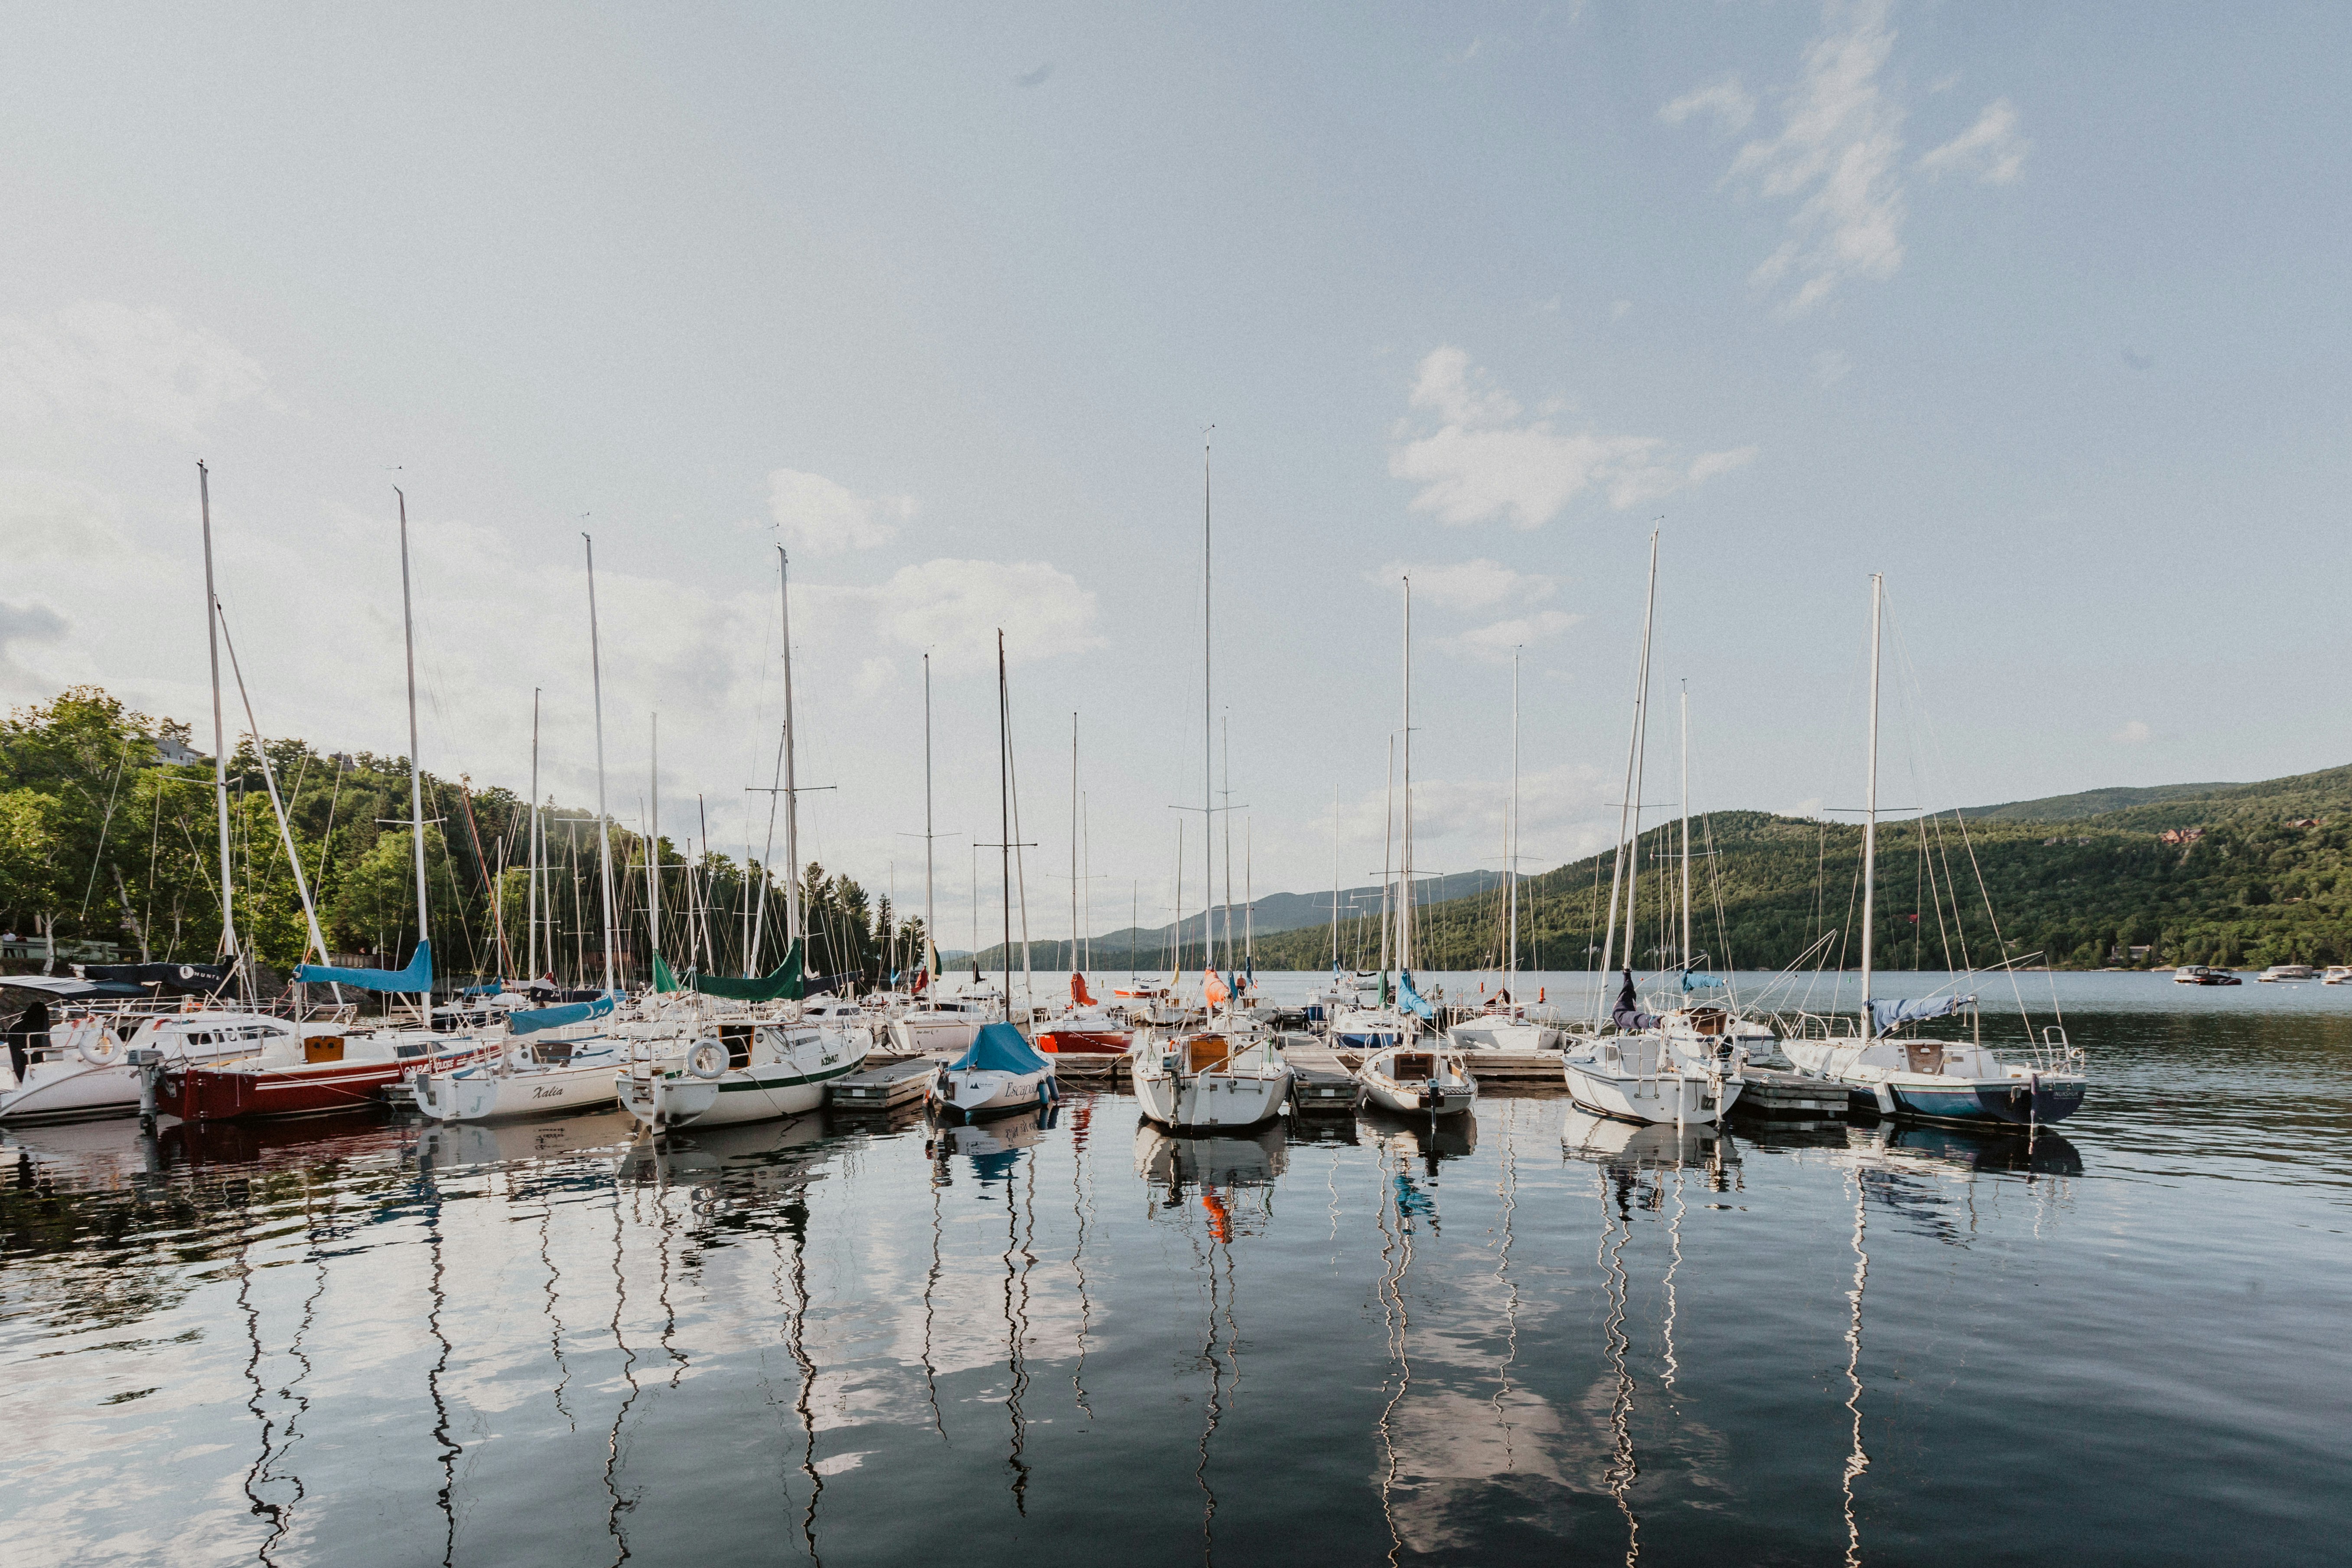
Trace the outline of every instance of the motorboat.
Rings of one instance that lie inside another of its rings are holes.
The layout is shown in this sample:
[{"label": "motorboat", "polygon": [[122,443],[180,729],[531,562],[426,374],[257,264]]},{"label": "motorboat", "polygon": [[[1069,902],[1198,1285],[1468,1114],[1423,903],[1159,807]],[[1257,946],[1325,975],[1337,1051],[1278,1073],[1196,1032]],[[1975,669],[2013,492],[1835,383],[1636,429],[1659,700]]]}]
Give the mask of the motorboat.
[{"label": "motorboat", "polygon": [[1071,977],[1072,1002],[1069,1007],[1036,1031],[1036,1049],[1048,1055],[1125,1055],[1132,1047],[1136,1032],[1123,1018],[1100,1004],[1088,993],[1083,973],[1074,973]]},{"label": "motorboat", "polygon": [[2242,984],[2242,978],[2231,971],[2201,965],[2182,965],[2174,971],[2173,979],[2175,984],[2211,986],[2234,986]]},{"label": "motorboat", "polygon": [[2264,983],[2294,983],[2307,982],[2318,978],[2316,972],[2309,965],[2298,963],[2284,963],[2269,966],[2257,976],[2258,981]]},{"label": "motorboat", "polygon": [[995,1021],[982,1026],[971,1044],[956,1058],[941,1065],[927,1088],[926,1100],[935,1117],[968,1121],[1029,1111],[1051,1103],[1059,1097],[1053,1059],[1039,1054],[1012,1024]]},{"label": "motorboat", "polygon": [[1330,1023],[1341,1015],[1360,1005],[1362,976],[1345,974],[1335,969],[1328,981],[1310,992],[1304,1011],[1305,1021],[1311,1026]]},{"label": "motorboat", "polygon": [[831,1081],[860,1070],[871,1050],[870,1036],[835,1024],[810,1022],[805,1016],[796,1020],[726,1019],[709,1023],[676,1058],[640,1047],[614,1078],[623,1109],[649,1127],[714,1126],[796,1115],[821,1108]]},{"label": "motorboat", "polygon": [[299,1020],[263,1012],[212,1008],[189,1012],[130,1009],[72,1013],[49,1026],[47,1047],[29,1050],[21,1078],[1,1067],[7,1087],[0,1089],[0,1120],[17,1121],[79,1119],[135,1112],[141,1099],[139,1069],[131,1065],[132,1052],[156,1052],[165,1068],[226,1062],[256,1055],[277,1041],[340,1040],[348,1026],[351,1009]]},{"label": "motorboat", "polygon": [[2352,966],[2339,965],[2330,965],[2324,972],[2321,977],[2322,983],[2327,984],[2337,984],[2352,982]]},{"label": "motorboat", "polygon": [[1478,1085],[1466,1068],[1462,1050],[1445,1044],[1410,1041],[1376,1051],[1357,1069],[1356,1076],[1369,1103],[1401,1115],[1448,1115],[1469,1111],[1475,1105]]},{"label": "motorboat", "polygon": [[1239,1027],[1240,1021],[1228,1013],[1221,1026],[1178,1032],[1164,1037],[1148,1034],[1139,1037],[1130,1061],[1133,1089],[1144,1116],[1155,1123],[1176,1129],[1252,1126],[1271,1119],[1282,1110],[1292,1083],[1292,1071],[1273,1034]]}]

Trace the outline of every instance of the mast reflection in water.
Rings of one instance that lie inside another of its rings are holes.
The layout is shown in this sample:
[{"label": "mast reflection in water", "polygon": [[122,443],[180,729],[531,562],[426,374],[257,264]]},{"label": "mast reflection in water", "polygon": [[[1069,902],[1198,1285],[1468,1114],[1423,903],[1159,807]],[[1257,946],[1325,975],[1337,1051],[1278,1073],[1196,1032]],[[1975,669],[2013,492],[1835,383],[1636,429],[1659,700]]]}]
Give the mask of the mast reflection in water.
[{"label": "mast reflection in water", "polygon": [[[2331,1554],[2352,1479],[2337,1422],[2352,1377],[2323,1330],[2352,1282],[2341,1243],[2352,1140],[2302,1110],[2259,1137],[2117,1075],[2062,1140],[1853,1126],[1645,1129],[1576,1117],[1559,1099],[1485,1096],[1473,1120],[1348,1121],[1180,1138],[1141,1124],[1129,1098],[1076,1093],[1055,1112],[966,1127],[801,1119],[647,1137],[617,1114],[432,1130],[376,1116],[241,1130],[93,1124],[0,1131],[0,1474],[10,1566],[92,1561],[512,1564],[773,1562],[893,1564],[929,1553],[1025,1568],[1111,1551],[1121,1562],[1909,1561],[2044,1557],[2067,1536],[2141,1563]],[[2346,1100],[2335,1040],[2264,1047]],[[2191,1457],[2219,1450],[2272,1454],[2214,1491]],[[2191,1081],[2218,1047],[2197,1037],[2164,1069]],[[2196,1507],[2134,1511],[2147,1496],[2194,1497]]]}]

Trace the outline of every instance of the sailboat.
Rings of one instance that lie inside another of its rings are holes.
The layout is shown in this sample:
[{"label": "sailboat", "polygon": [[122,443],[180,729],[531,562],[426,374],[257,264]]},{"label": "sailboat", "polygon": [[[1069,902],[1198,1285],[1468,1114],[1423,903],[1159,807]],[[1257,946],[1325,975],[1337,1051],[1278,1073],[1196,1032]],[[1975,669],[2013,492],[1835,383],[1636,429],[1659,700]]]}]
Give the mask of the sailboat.
[{"label": "sailboat", "polygon": [[[1810,1020],[1801,1037],[1785,1040],[1782,1049],[1801,1075],[1843,1083],[1885,1116],[2032,1128],[2060,1121],[2080,1108],[2086,1088],[2084,1053],[2068,1043],[2063,1026],[2046,1027],[2029,1061],[2007,1061],[1982,1045],[1975,996],[1954,994],[1917,1000],[1885,1000],[1872,996],[1873,984],[1883,577],[1872,574],[1871,684],[1864,861],[1861,964],[1862,1005],[1858,1032],[1837,1032],[1824,1020]],[[1923,1038],[1911,1031],[1919,1023],[1962,1016],[1970,1018],[1970,1037],[1964,1041]]]},{"label": "sailboat", "polygon": [[1413,931],[1412,850],[1411,584],[1409,576],[1403,580],[1402,801],[1396,932],[1398,975],[1395,1039],[1374,1049],[1355,1071],[1367,1100],[1374,1105],[1400,1114],[1453,1115],[1470,1110],[1475,1105],[1478,1085],[1465,1066],[1462,1050],[1433,1028],[1424,1039],[1422,1025],[1433,1022],[1434,1007],[1417,994],[1411,978]]},{"label": "sailboat", "polygon": [[[1204,446],[1203,609],[1203,944],[1202,1016],[1198,1029],[1177,1028],[1164,1039],[1150,1029],[1137,1036],[1131,1060],[1132,1087],[1143,1116],[1149,1121],[1177,1129],[1252,1126],[1278,1115],[1286,1102],[1293,1074],[1275,1036],[1243,1010],[1234,984],[1219,975],[1211,943],[1210,909],[1214,880],[1214,836],[1207,830],[1215,812],[1213,682],[1212,562],[1207,449]],[[1175,928],[1181,965],[1182,915],[1180,897]],[[1229,907],[1227,968],[1231,967]]]},{"label": "sailboat", "polygon": [[[310,1114],[353,1108],[375,1101],[379,1091],[413,1076],[483,1060],[502,1049],[500,1037],[446,1036],[426,1029],[332,1037],[280,1036],[247,1059],[232,1063],[164,1068],[159,1099],[165,1108],[189,1121]],[[414,662],[414,638],[404,495],[397,489],[403,585],[404,632],[410,738],[411,825],[417,900],[418,942],[409,964],[398,972],[304,964],[295,968],[297,984],[325,984],[389,994],[416,994],[419,1018],[429,1016],[433,977]]]},{"label": "sailboat", "polygon": [[[343,1005],[291,1018],[272,1011],[220,1005],[226,993],[247,993],[250,972],[236,931],[219,656],[224,628],[213,581],[208,470],[199,463],[215,729],[215,793],[218,823],[225,965],[153,963],[87,966],[81,981],[16,976],[1,982],[53,995],[65,1004],[65,1016],[48,1028],[46,1046],[30,1047],[20,1074],[10,1062],[0,1064],[0,1121],[58,1121],[131,1113],[142,1103],[141,1066],[181,1067],[251,1058],[277,1045],[291,1055],[342,1038],[355,1009]],[[278,795],[268,755],[247,694],[247,719],[314,945],[324,951],[316,914]],[[156,987],[148,996],[101,1009],[98,999],[108,985]],[[200,1008],[184,1011],[157,994],[165,989],[205,1001]]]},{"label": "sailboat", "polygon": [[[926,1087],[926,1100],[935,1115],[969,1121],[1038,1109],[1057,1099],[1057,1082],[1053,1059],[1039,1054],[1010,1021],[984,1024],[961,1057],[941,1066]],[[999,678],[1001,843],[1003,919],[1003,957],[1004,995],[1010,997],[1016,837],[1009,726],[1009,699],[1002,630],[998,632]]]},{"label": "sailboat", "polygon": [[1654,531],[1634,707],[1612,875],[1607,935],[1601,957],[1601,973],[1618,967],[1617,943],[1622,897],[1624,935],[1622,982],[1607,1029],[1564,1047],[1563,1073],[1571,1099],[1589,1111],[1630,1121],[1678,1125],[1717,1123],[1745,1086],[1735,1060],[1692,1060],[1680,1050],[1659,1016],[1643,1012],[1637,1004],[1631,968],[1639,881],[1640,810],[1643,773],[1659,536]]},{"label": "sailboat", "polygon": [[1403,898],[1392,898],[1396,890],[1391,878],[1394,824],[1395,740],[1390,739],[1390,761],[1383,778],[1390,797],[1384,806],[1384,837],[1380,935],[1379,1000],[1368,1008],[1353,996],[1341,1000],[1349,987],[1339,976],[1336,963],[1331,988],[1328,994],[1329,1018],[1328,1036],[1335,1049],[1376,1051],[1402,1045],[1407,1037],[1406,1019],[1391,988],[1390,960],[1393,911],[1402,910],[1411,895],[1408,877]]},{"label": "sailboat", "polygon": [[1454,1045],[1467,1048],[1528,1052],[1559,1048],[1563,1036],[1558,1026],[1540,1020],[1523,999],[1518,981],[1518,877],[1519,658],[1515,651],[1513,667],[1510,789],[1505,815],[1506,956],[1500,992],[1475,1015],[1455,1025],[1447,1032]]}]

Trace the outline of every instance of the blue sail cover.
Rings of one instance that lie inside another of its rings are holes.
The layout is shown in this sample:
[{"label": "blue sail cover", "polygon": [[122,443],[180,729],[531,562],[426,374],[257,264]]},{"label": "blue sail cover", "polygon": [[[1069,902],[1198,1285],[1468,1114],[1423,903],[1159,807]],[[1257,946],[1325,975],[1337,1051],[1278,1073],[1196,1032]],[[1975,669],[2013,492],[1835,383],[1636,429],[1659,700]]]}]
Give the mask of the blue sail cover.
[{"label": "blue sail cover", "polygon": [[1424,1020],[1433,1020],[1434,1011],[1433,1005],[1419,995],[1413,985],[1409,973],[1401,971],[1399,993],[1402,1005]]},{"label": "blue sail cover", "polygon": [[1719,989],[1724,987],[1725,982],[1719,977],[1708,974],[1695,973],[1685,971],[1681,977],[1681,989],[1685,993],[1706,989]]},{"label": "blue sail cover", "polygon": [[406,969],[396,971],[341,968],[314,965],[298,965],[292,976],[296,983],[340,984],[363,990],[399,994],[430,993],[433,973],[429,942],[420,942]]},{"label": "blue sail cover", "polygon": [[502,981],[494,979],[484,984],[464,988],[460,993],[461,996],[467,997],[493,995],[502,994]]},{"label": "blue sail cover", "polygon": [[1009,1023],[998,1022],[983,1026],[967,1052],[948,1066],[954,1071],[988,1070],[1024,1073],[1049,1070],[1051,1066]]},{"label": "blue sail cover", "polygon": [[1955,1016],[1975,1001],[1974,997],[1948,996],[1921,1000],[1873,1000],[1869,1002],[1874,1034],[1881,1034],[1908,1023]]},{"label": "blue sail cover", "polygon": [[514,1012],[509,1016],[509,1027],[514,1034],[527,1034],[585,1022],[609,1015],[614,1007],[614,998],[607,994],[590,1002]]}]

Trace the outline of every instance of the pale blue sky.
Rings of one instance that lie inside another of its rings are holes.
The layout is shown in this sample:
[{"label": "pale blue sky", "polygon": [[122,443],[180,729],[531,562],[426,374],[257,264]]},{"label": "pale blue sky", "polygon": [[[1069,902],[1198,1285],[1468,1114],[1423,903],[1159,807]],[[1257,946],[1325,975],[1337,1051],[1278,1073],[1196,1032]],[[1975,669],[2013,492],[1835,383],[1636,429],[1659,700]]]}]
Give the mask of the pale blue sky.
[{"label": "pale blue sky", "polygon": [[[1539,865],[1595,847],[1612,828],[1647,529],[1664,517],[1658,690],[1691,682],[1699,805],[1857,805],[1866,574],[1883,570],[1941,762],[1893,804],[1992,801],[2118,783],[2260,777],[2347,761],[2338,530],[2347,461],[2345,12],[2339,7],[1780,5],[538,9],[110,6],[18,13],[1,64],[0,699],[97,679],[182,718],[204,706],[193,460],[212,460],[228,602],[266,726],[401,752],[391,483],[409,489],[427,613],[428,765],[520,784],[531,686],[547,687],[549,776],[569,800],[590,790],[578,529],[597,532],[615,809],[635,813],[647,709],[663,708],[665,822],[698,789],[726,845],[774,712],[772,523],[792,531],[809,772],[811,848],[877,882],[919,875],[920,653],[936,648],[942,833],[994,822],[988,629],[1010,635],[1030,837],[1066,841],[1068,713],[1085,724],[1098,910],[1165,903],[1174,802],[1198,798],[1200,427],[1217,425],[1221,690],[1264,889],[1327,880],[1336,785],[1350,882],[1379,863],[1380,770],[1398,695],[1392,563],[1415,566],[1423,864],[1494,864],[1512,642],[1526,642],[1526,848]],[[1068,923],[1053,847],[1029,880],[1041,934]],[[967,852],[950,846],[941,873],[961,909]]]}]

